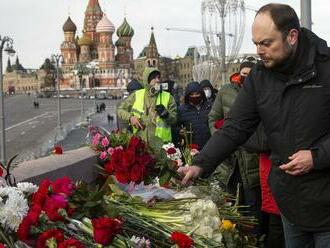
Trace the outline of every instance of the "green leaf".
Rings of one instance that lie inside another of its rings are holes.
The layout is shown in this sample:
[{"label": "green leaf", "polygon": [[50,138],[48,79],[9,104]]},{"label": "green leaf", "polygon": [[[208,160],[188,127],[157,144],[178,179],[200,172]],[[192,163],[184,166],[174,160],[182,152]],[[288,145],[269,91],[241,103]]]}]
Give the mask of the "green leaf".
[{"label": "green leaf", "polygon": [[159,183],[161,186],[170,181],[171,177],[172,177],[172,173],[168,170],[167,170],[161,175],[160,175],[159,179]]}]

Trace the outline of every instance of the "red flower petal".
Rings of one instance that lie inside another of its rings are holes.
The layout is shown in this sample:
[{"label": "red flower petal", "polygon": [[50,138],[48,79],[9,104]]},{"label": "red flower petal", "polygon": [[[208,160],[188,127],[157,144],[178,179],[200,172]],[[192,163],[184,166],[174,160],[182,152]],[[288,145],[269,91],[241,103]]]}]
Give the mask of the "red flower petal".
[{"label": "red flower petal", "polygon": [[170,239],[177,245],[180,247],[178,248],[192,248],[194,243],[192,239],[190,237],[183,233],[179,232],[173,232],[171,235]]}]

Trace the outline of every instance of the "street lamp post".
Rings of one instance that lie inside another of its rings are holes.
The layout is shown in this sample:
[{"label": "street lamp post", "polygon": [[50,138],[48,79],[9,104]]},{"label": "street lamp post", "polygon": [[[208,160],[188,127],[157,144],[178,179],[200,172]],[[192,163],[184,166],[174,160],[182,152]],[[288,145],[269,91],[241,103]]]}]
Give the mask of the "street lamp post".
[{"label": "street lamp post", "polygon": [[97,109],[96,106],[96,95],[95,80],[95,68],[93,68],[92,71],[92,80],[94,95],[93,104],[96,112]]},{"label": "street lamp post", "polygon": [[59,65],[63,58],[63,56],[59,54],[54,54],[53,56],[52,54],[52,59],[56,66],[56,72],[57,90],[57,108],[58,112],[57,125],[58,131],[59,133],[62,129],[61,113],[61,109],[60,92],[60,86],[59,69]]},{"label": "street lamp post", "polygon": [[1,156],[1,161],[3,165],[6,165],[6,149],[5,128],[5,121],[4,102],[4,98],[3,79],[3,60],[2,56],[4,46],[6,45],[6,47],[4,50],[5,51],[9,54],[14,54],[15,52],[13,48],[13,40],[9,37],[6,36],[2,37],[0,35],[0,95],[1,111],[0,115],[1,125],[1,134],[0,138]]},{"label": "street lamp post", "polygon": [[81,93],[81,103],[80,101],[81,105],[81,123],[85,122],[84,121],[84,111],[83,96],[83,84],[82,80],[83,72],[80,70],[78,70],[78,75],[80,87]]},{"label": "street lamp post", "polygon": [[96,92],[95,75],[96,71],[98,68],[98,62],[96,61],[91,61],[87,66],[87,67],[91,73],[92,75],[92,84],[94,95],[93,106],[94,104],[95,111],[97,110],[96,103]]}]

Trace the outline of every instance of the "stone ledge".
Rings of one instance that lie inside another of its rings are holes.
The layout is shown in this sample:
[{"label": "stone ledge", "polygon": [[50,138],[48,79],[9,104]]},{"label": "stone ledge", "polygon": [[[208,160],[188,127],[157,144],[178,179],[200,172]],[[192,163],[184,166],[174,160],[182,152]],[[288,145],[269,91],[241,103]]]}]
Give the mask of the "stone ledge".
[{"label": "stone ledge", "polygon": [[36,160],[26,161],[19,164],[14,169],[12,173],[15,177],[17,182],[21,181],[25,181],[32,182],[38,185],[43,179],[47,178],[50,180],[54,180],[61,177],[66,176],[70,177],[73,181],[82,180],[88,183],[90,183],[95,180],[98,174],[97,167],[96,168],[97,160],[97,154],[93,150],[88,147],[85,147],[65,152],[61,155],[51,155],[47,157],[41,158]]}]

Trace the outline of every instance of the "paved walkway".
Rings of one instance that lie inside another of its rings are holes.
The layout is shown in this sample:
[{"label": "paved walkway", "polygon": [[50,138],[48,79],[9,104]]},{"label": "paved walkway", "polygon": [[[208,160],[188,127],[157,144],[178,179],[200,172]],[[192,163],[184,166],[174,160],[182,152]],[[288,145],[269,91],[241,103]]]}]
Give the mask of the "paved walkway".
[{"label": "paved walkway", "polygon": [[86,141],[88,140],[88,126],[99,126],[108,129],[112,130],[116,128],[116,121],[115,119],[112,123],[108,123],[107,116],[108,112],[107,111],[100,113],[96,113],[90,116],[91,120],[89,124],[78,128],[73,130],[67,135],[65,139],[57,143],[62,146],[64,151],[66,151],[76,149],[85,145],[86,145]]}]

